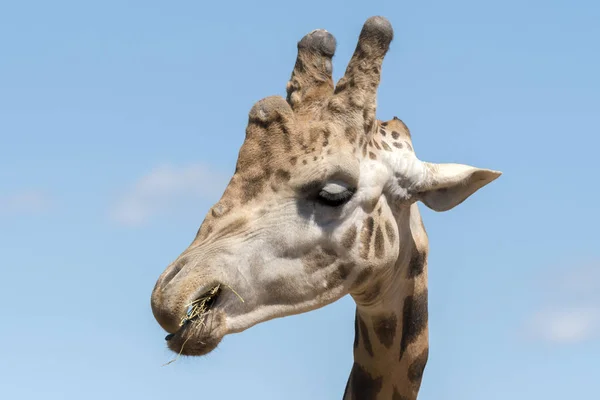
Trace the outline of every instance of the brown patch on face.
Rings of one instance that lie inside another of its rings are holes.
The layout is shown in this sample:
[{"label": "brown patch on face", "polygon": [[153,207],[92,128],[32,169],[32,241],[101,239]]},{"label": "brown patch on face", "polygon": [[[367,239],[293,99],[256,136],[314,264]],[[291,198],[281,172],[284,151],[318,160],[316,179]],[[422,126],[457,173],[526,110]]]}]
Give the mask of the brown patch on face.
[{"label": "brown patch on face", "polygon": [[352,369],[350,377],[350,385],[353,396],[353,400],[375,400],[382,387],[382,382],[383,378],[381,376],[376,378],[371,375],[359,364],[355,362]]},{"label": "brown patch on face", "polygon": [[282,169],[278,169],[274,174],[274,178],[271,183],[271,187],[274,192],[275,190],[275,192],[279,190],[281,186],[290,180],[291,176],[290,172]]},{"label": "brown patch on face", "polygon": [[414,278],[421,275],[423,273],[426,263],[427,258],[427,254],[425,251],[421,251],[415,248],[413,251],[409,264],[407,274],[409,278]]},{"label": "brown patch on face", "polygon": [[354,265],[350,263],[341,263],[338,268],[337,272],[340,280],[345,281],[348,277],[353,269]]},{"label": "brown patch on face", "polygon": [[324,249],[320,247],[318,247],[301,259],[304,266],[305,271],[310,274],[314,273],[332,264],[336,261],[337,257],[336,253],[328,249]]},{"label": "brown patch on face", "polygon": [[298,157],[291,157],[290,159],[290,163],[292,166],[296,165],[298,159],[296,158]]},{"label": "brown patch on face", "polygon": [[384,150],[388,151],[392,151],[391,147],[386,143],[388,142],[382,141],[381,144]]},{"label": "brown patch on face", "polygon": [[381,148],[377,141],[374,141],[373,143],[376,149],[381,150]]},{"label": "brown patch on face", "polygon": [[394,142],[393,145],[395,147],[399,149],[402,149],[403,147],[402,143],[398,142]]},{"label": "brown patch on face", "polygon": [[288,152],[292,150],[292,145],[290,131],[288,128],[287,124],[283,122],[284,121],[280,118],[276,120],[281,130],[282,135],[281,135],[283,142],[285,151]]},{"label": "brown patch on face", "polygon": [[327,280],[327,284],[329,288],[334,288],[343,285],[346,281],[351,272],[354,265],[350,263],[340,263],[334,271],[329,274],[326,278]]},{"label": "brown patch on face", "polygon": [[384,129],[380,129],[379,132],[381,135],[385,137],[386,135],[386,131]]},{"label": "brown patch on face", "polygon": [[292,283],[287,278],[279,277],[264,283],[264,289],[268,294],[266,301],[267,305],[290,304],[296,304],[304,300],[303,296],[297,293]]},{"label": "brown patch on face", "polygon": [[383,315],[377,316],[372,318],[373,326],[376,334],[379,340],[385,347],[389,349],[393,344],[397,328],[397,317],[393,312],[388,315]]},{"label": "brown patch on face", "polygon": [[369,152],[369,155],[370,159],[375,160],[377,159],[376,155],[372,152]]},{"label": "brown patch on face", "polygon": [[399,138],[400,134],[400,133],[396,131],[392,131],[392,136],[394,140],[395,138],[395,140]]},{"label": "brown patch on face", "polygon": [[236,233],[248,224],[249,220],[245,217],[241,217],[236,219],[227,225],[217,233],[219,237],[223,237],[231,234]]},{"label": "brown patch on face", "polygon": [[307,160],[305,159],[303,159],[302,163],[303,165],[307,165]]},{"label": "brown patch on face", "polygon": [[378,258],[382,258],[384,254],[385,247],[384,242],[383,232],[382,231],[381,226],[378,226],[376,230],[374,243],[374,247],[375,257]]},{"label": "brown patch on face", "polygon": [[241,200],[242,204],[248,203],[250,201],[255,198],[263,191],[265,182],[265,176],[258,176],[244,181],[242,187],[242,193]]},{"label": "brown patch on face", "polygon": [[[310,130],[309,128],[309,133],[308,142],[312,144],[316,142],[318,138],[322,137],[324,133],[323,126],[318,126],[320,125],[314,126],[310,126],[309,124]],[[316,150],[314,146],[311,150],[312,151]]]},{"label": "brown patch on face", "polygon": [[366,157],[367,151],[367,149],[365,145],[362,150],[362,156],[365,157]]},{"label": "brown patch on face", "polygon": [[374,224],[374,220],[372,217],[368,217],[365,221],[362,228],[361,235],[361,244],[360,255],[363,259],[367,259],[370,250],[370,246],[371,238],[373,234]]},{"label": "brown patch on face", "polygon": [[424,289],[421,293],[413,295],[407,296],[404,302],[403,311],[402,335],[401,340],[399,360],[401,360],[408,346],[414,342],[426,329],[428,320],[428,290]]},{"label": "brown patch on face", "polygon": [[346,231],[342,237],[342,241],[341,242],[342,246],[348,249],[352,248],[355,242],[357,234],[357,230],[356,226],[353,225]]},{"label": "brown patch on face", "polygon": [[429,348],[425,348],[423,352],[415,359],[409,367],[408,372],[408,377],[410,381],[414,386],[417,391],[420,386],[428,358]]},{"label": "brown patch on face", "polygon": [[389,242],[393,244],[395,241],[395,231],[393,226],[391,222],[386,220],[385,225],[386,232]]},{"label": "brown patch on face", "polygon": [[368,328],[366,324],[361,317],[357,315],[359,326],[360,334],[363,344],[364,347],[368,354],[372,357],[374,356],[368,330]]},{"label": "brown patch on face", "polygon": [[324,132],[324,137],[322,145],[323,147],[327,147],[329,144],[329,138],[331,134],[331,133],[327,128]]},{"label": "brown patch on face", "polygon": [[371,274],[371,269],[369,268],[364,270],[363,270],[359,273],[354,282],[354,286],[358,287],[365,283],[367,281]]}]

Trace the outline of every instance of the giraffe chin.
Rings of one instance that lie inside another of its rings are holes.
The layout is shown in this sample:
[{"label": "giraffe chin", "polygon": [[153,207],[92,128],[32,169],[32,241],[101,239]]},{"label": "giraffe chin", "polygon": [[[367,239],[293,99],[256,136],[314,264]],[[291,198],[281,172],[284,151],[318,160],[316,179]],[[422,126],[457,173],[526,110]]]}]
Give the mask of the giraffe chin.
[{"label": "giraffe chin", "polygon": [[187,322],[176,332],[166,337],[168,348],[178,354],[189,356],[202,356],[208,354],[216,348],[225,335],[224,329],[225,325],[224,322],[225,318],[224,313],[220,310],[215,309],[200,318]]}]

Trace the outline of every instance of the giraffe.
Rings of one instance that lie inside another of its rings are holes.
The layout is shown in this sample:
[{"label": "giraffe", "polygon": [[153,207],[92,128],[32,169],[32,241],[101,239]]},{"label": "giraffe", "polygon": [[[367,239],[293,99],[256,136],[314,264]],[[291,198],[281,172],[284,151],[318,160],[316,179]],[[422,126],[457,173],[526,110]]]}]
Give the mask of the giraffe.
[{"label": "giraffe", "polygon": [[[416,157],[408,127],[397,117],[385,122],[376,118],[376,97],[384,57],[393,38],[393,28],[386,18],[377,16],[366,19],[344,75],[335,86],[332,77],[332,59],[337,45],[333,35],[322,29],[310,32],[299,41],[296,62],[287,86],[287,98],[272,95],[255,103],[249,113],[245,139],[239,151],[235,172],[218,202],[208,212],[191,244],[160,275],[151,294],[151,307],[156,320],[167,332],[167,345],[173,352],[195,356],[209,354],[227,334],[238,333],[268,320],[306,312],[325,306],[349,294],[356,302],[354,360],[342,399],[378,399],[413,400],[417,397],[428,356],[428,297],[427,278],[428,238],[418,209],[418,202],[439,213],[454,208],[484,186],[498,178],[501,172],[460,164],[424,162]],[[186,319],[189,304],[211,292],[206,313]]]}]

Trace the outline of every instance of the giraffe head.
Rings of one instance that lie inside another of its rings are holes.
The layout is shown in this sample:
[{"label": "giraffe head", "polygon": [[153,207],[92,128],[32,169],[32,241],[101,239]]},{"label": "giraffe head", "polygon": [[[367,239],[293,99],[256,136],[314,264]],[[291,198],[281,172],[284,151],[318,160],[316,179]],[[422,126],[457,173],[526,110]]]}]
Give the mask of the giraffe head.
[{"label": "giraffe head", "polygon": [[[152,310],[158,322],[168,333],[168,345],[174,351],[190,355],[202,355],[212,351],[226,334],[240,332],[256,324],[275,318],[311,311],[351,294],[358,303],[376,302],[382,287],[375,282],[395,279],[394,265],[406,244],[409,222],[398,217],[418,200],[436,211],[449,210],[499,176],[499,172],[464,165],[425,163],[415,156],[408,128],[397,117],[387,122],[376,121],[376,97],[382,62],[393,36],[391,24],[383,17],[371,17],[363,26],[355,52],[342,79],[334,86],[332,79],[332,58],[336,45],[335,37],[323,30],[312,31],[298,43],[298,57],[287,88],[287,99],[275,96],[258,101],[250,111],[245,140],[240,150],[235,172],[221,198],[209,211],[192,243],[159,277],[152,294]],[[209,302],[206,314],[187,320],[188,305],[215,287],[219,288]]]}]

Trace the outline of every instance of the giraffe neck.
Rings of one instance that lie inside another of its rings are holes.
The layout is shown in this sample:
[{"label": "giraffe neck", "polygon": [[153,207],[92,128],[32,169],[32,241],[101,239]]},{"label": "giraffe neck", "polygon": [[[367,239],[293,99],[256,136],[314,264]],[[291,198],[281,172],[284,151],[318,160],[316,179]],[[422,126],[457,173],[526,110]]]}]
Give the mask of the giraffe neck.
[{"label": "giraffe neck", "polygon": [[428,354],[427,287],[427,239],[416,204],[409,207],[396,215],[399,226],[411,226],[410,231],[400,232],[401,248],[405,249],[399,256],[394,269],[394,276],[374,281],[372,285],[380,285],[380,297],[374,302],[364,305],[355,297],[357,304],[355,321],[354,361],[343,400],[390,400],[416,400]]}]

